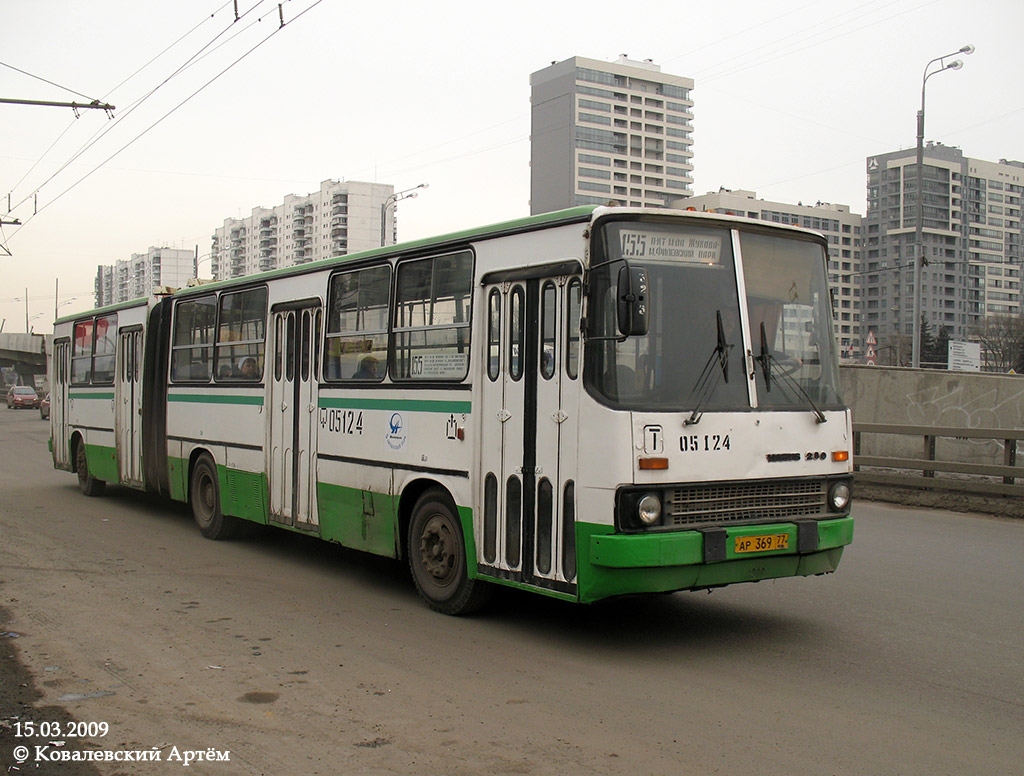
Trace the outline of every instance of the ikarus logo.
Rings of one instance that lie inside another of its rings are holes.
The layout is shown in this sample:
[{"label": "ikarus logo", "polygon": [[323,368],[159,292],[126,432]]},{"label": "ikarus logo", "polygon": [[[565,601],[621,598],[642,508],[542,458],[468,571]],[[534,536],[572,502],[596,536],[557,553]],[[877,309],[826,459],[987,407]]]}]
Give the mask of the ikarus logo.
[{"label": "ikarus logo", "polygon": [[407,435],[405,429],[405,422],[401,413],[395,412],[391,416],[388,422],[389,430],[386,436],[386,442],[389,448],[397,451],[403,449],[407,440]]}]

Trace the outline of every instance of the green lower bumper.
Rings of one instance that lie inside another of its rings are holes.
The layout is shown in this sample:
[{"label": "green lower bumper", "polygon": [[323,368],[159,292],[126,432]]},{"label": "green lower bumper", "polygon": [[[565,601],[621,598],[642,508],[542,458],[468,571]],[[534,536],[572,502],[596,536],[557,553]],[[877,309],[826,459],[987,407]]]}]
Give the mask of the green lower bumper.
[{"label": "green lower bumper", "polygon": [[[578,545],[588,553],[581,561],[578,592],[580,600],[586,602],[629,593],[669,592],[791,576],[806,576],[836,571],[845,546],[853,540],[853,520],[850,516],[817,522],[817,542],[812,551],[798,552],[798,527],[795,523],[726,527],[723,558],[706,561],[705,543],[709,537],[699,531],[636,535],[611,534],[608,526],[579,526],[587,532]],[[751,553],[736,553],[735,538],[770,535],[787,534],[789,548]]]}]

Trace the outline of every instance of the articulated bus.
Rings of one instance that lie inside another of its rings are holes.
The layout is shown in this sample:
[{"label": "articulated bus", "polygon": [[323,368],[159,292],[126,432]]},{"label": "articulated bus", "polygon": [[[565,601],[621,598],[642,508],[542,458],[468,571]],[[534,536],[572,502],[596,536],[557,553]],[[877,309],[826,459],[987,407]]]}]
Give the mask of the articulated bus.
[{"label": "articulated bus", "polygon": [[187,502],[204,537],[229,538],[246,521],[279,527],[407,562],[419,593],[433,609],[454,615],[479,609],[498,583],[583,603],[628,594],[708,589],[733,583],[834,572],[851,537],[852,421],[839,393],[824,238],[814,232],[719,214],[588,206],[181,290],[57,320],[52,360],[52,450],[55,467],[76,473],[83,494],[95,496],[110,482]]}]

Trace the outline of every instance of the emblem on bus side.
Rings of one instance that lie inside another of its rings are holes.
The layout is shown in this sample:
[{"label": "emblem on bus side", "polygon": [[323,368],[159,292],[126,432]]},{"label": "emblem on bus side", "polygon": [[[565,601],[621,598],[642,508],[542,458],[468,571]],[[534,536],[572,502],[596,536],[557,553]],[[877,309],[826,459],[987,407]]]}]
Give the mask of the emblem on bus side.
[{"label": "emblem on bus side", "polygon": [[389,432],[386,436],[386,442],[389,448],[396,451],[403,449],[407,440],[407,434],[405,430],[405,421],[400,413],[395,412],[391,416],[388,422],[389,428]]}]

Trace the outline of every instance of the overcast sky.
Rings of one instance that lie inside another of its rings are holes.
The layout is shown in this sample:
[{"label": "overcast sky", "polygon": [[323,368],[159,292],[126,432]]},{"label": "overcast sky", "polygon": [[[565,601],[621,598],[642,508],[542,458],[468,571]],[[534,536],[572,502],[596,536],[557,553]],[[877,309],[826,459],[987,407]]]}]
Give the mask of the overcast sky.
[{"label": "overcast sky", "polygon": [[96,268],[158,245],[210,251],[210,237],[226,216],[247,216],[253,207],[278,205],[286,193],[307,194],[327,178],[384,182],[401,189],[428,182],[429,189],[398,206],[399,239],[412,239],[529,214],[529,73],[569,57],[653,59],[665,72],[694,78],[694,193],[743,188],[770,200],[844,203],[864,213],[866,156],[914,146],[923,66],[969,42],[978,48],[960,70],[929,79],[926,136],[982,159],[1024,159],[1024,3],[1019,0],[742,0],[707,3],[653,0],[644,3],[519,0],[515,3],[298,0],[283,2],[284,28],[280,28],[276,1],[236,0],[242,18],[234,23],[234,3],[221,0],[38,0],[4,4],[0,40],[0,97],[60,101],[98,99],[116,105],[113,121],[102,112],[0,104],[0,215],[24,226],[3,226],[3,242],[14,255],[0,258],[0,315],[6,332],[25,331],[24,288],[36,331],[48,330],[53,317],[55,279],[59,278],[61,315],[92,307]]}]

